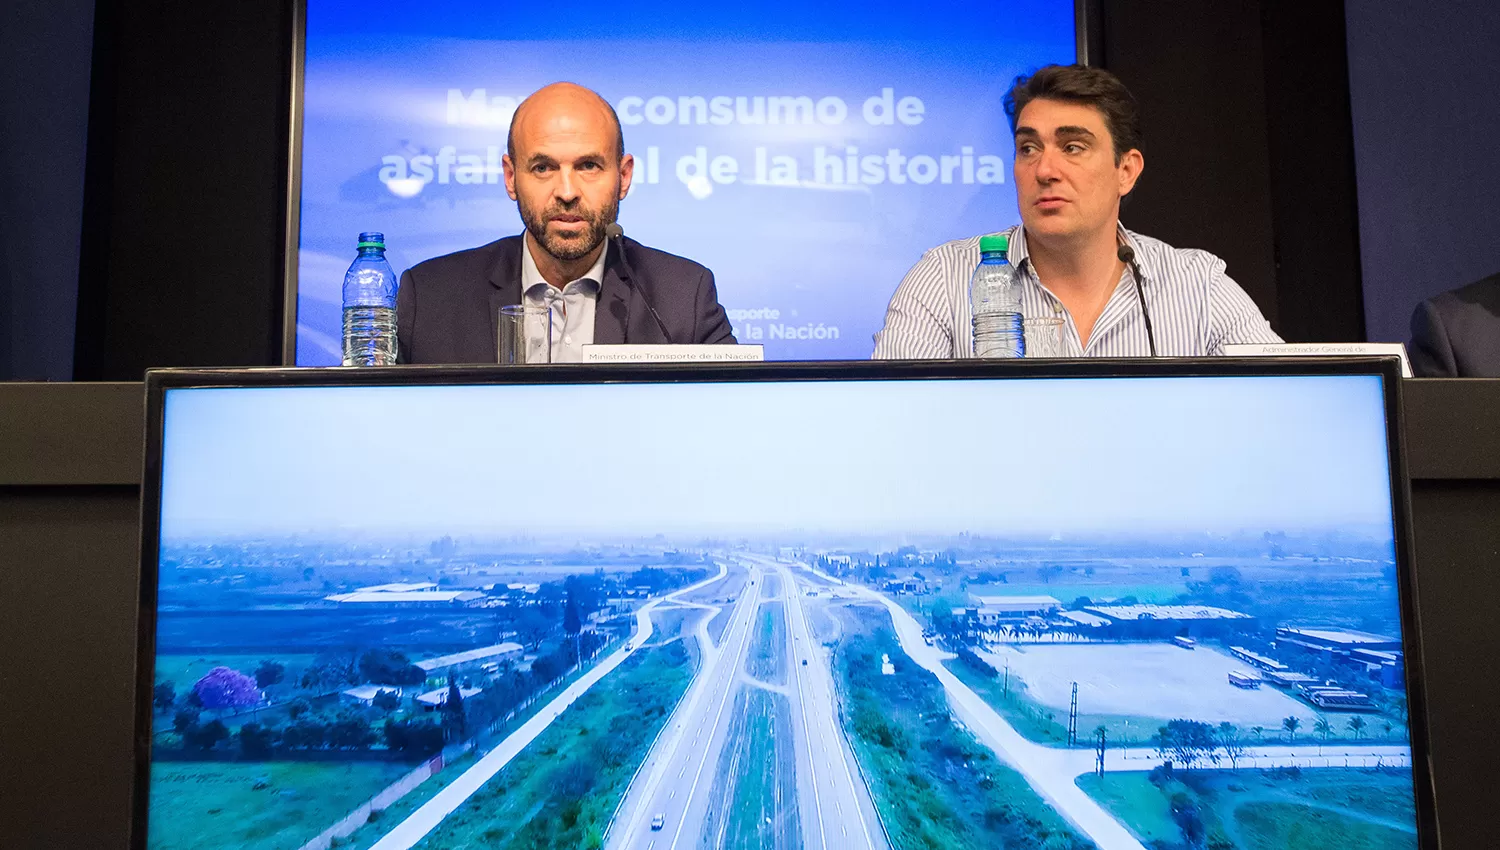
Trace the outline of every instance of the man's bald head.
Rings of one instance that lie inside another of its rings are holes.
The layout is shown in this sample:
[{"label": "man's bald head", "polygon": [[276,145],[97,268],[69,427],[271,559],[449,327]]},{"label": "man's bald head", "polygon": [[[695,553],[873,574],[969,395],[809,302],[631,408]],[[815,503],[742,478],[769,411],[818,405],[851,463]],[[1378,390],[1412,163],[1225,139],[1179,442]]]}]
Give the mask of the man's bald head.
[{"label": "man's bald head", "polygon": [[595,122],[603,122],[614,134],[616,163],[624,157],[623,131],[616,112],[602,97],[592,90],[570,82],[558,82],[543,87],[526,98],[513,114],[508,135],[507,153],[514,160],[517,156],[517,143],[518,135],[524,142],[532,133],[546,131],[540,125],[548,125],[547,129],[571,125],[580,130],[600,129]]}]

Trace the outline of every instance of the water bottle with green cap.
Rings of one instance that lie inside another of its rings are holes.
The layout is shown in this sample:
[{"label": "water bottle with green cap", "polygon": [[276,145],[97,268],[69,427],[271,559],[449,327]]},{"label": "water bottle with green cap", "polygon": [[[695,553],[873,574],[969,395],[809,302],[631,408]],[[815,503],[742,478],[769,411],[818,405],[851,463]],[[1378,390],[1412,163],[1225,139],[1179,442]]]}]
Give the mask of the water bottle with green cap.
[{"label": "water bottle with green cap", "polygon": [[1023,358],[1025,349],[1019,285],[1015,271],[1008,261],[1009,234],[996,234],[980,237],[981,260],[972,276],[970,286],[974,356],[980,358]]},{"label": "water bottle with green cap", "polygon": [[343,366],[372,366],[395,365],[397,358],[396,296],[398,284],[394,271],[384,255],[385,243],[383,233],[365,232],[359,235],[358,254],[346,273],[342,289],[343,307]]}]

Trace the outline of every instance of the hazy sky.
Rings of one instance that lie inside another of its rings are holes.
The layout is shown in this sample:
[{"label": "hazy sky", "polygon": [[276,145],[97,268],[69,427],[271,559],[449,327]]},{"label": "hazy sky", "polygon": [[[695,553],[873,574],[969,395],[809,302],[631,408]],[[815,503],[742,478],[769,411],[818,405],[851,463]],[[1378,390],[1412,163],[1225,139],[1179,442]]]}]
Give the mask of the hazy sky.
[{"label": "hazy sky", "polygon": [[170,390],[167,398],[162,532],[166,535],[367,529],[373,532],[649,534],[792,529],[886,533],[1221,529],[1391,522],[1383,403],[1378,378],[1304,378],[1035,380]]}]

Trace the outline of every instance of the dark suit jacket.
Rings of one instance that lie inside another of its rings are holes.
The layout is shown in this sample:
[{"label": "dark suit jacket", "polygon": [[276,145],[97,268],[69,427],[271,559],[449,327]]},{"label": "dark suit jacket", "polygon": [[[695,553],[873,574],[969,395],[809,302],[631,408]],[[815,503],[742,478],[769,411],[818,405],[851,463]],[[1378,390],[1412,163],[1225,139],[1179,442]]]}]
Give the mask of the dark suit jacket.
[{"label": "dark suit jacket", "polygon": [[[514,235],[480,247],[424,261],[403,273],[398,292],[398,338],[402,364],[492,364],[496,363],[498,311],[502,306],[520,304],[523,237]],[[718,301],[712,272],[696,262],[646,247],[626,238],[626,253],[636,276],[626,279],[614,239],[610,241],[595,313],[594,342],[601,344],[658,344],[667,342],[642,297],[650,299],[674,343],[735,344],[728,318]]]},{"label": "dark suit jacket", "polygon": [[1496,274],[1468,286],[1439,295],[1420,304],[1411,319],[1412,342],[1409,351],[1415,375],[1426,377],[1500,377],[1500,274]]}]

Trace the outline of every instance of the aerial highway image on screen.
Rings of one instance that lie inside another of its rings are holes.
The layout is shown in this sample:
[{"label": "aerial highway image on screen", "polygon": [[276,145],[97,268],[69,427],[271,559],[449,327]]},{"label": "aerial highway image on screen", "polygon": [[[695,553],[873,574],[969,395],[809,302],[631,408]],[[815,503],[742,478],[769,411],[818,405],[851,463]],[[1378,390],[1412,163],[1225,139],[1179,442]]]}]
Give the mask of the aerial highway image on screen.
[{"label": "aerial highway image on screen", "polygon": [[[149,848],[526,848],[1043,848],[1047,850],[1415,848],[1416,838],[1403,650],[1385,454],[1369,430],[1244,453],[1208,466],[1094,453],[1075,471],[1067,458],[1003,461],[1025,487],[993,489],[988,460],[956,465],[914,455],[882,468],[836,424],[764,415],[737,433],[748,452],[780,439],[785,445],[711,487],[659,464],[663,445],[693,456],[695,438],[644,422],[627,470],[561,450],[532,461],[471,451],[492,424],[456,387],[416,404],[409,394],[389,402],[392,417],[448,422],[452,442],[399,453],[381,469],[397,496],[372,507],[336,483],[367,467],[370,445],[319,422],[337,391],[245,398],[226,391],[192,391],[168,407],[155,637]],[[648,408],[680,387],[612,387]],[[1370,474],[1335,453],[1367,456]],[[1301,400],[1335,405],[1324,387]],[[564,387],[508,388],[541,396]],[[754,390],[791,397],[812,388]]]}]

